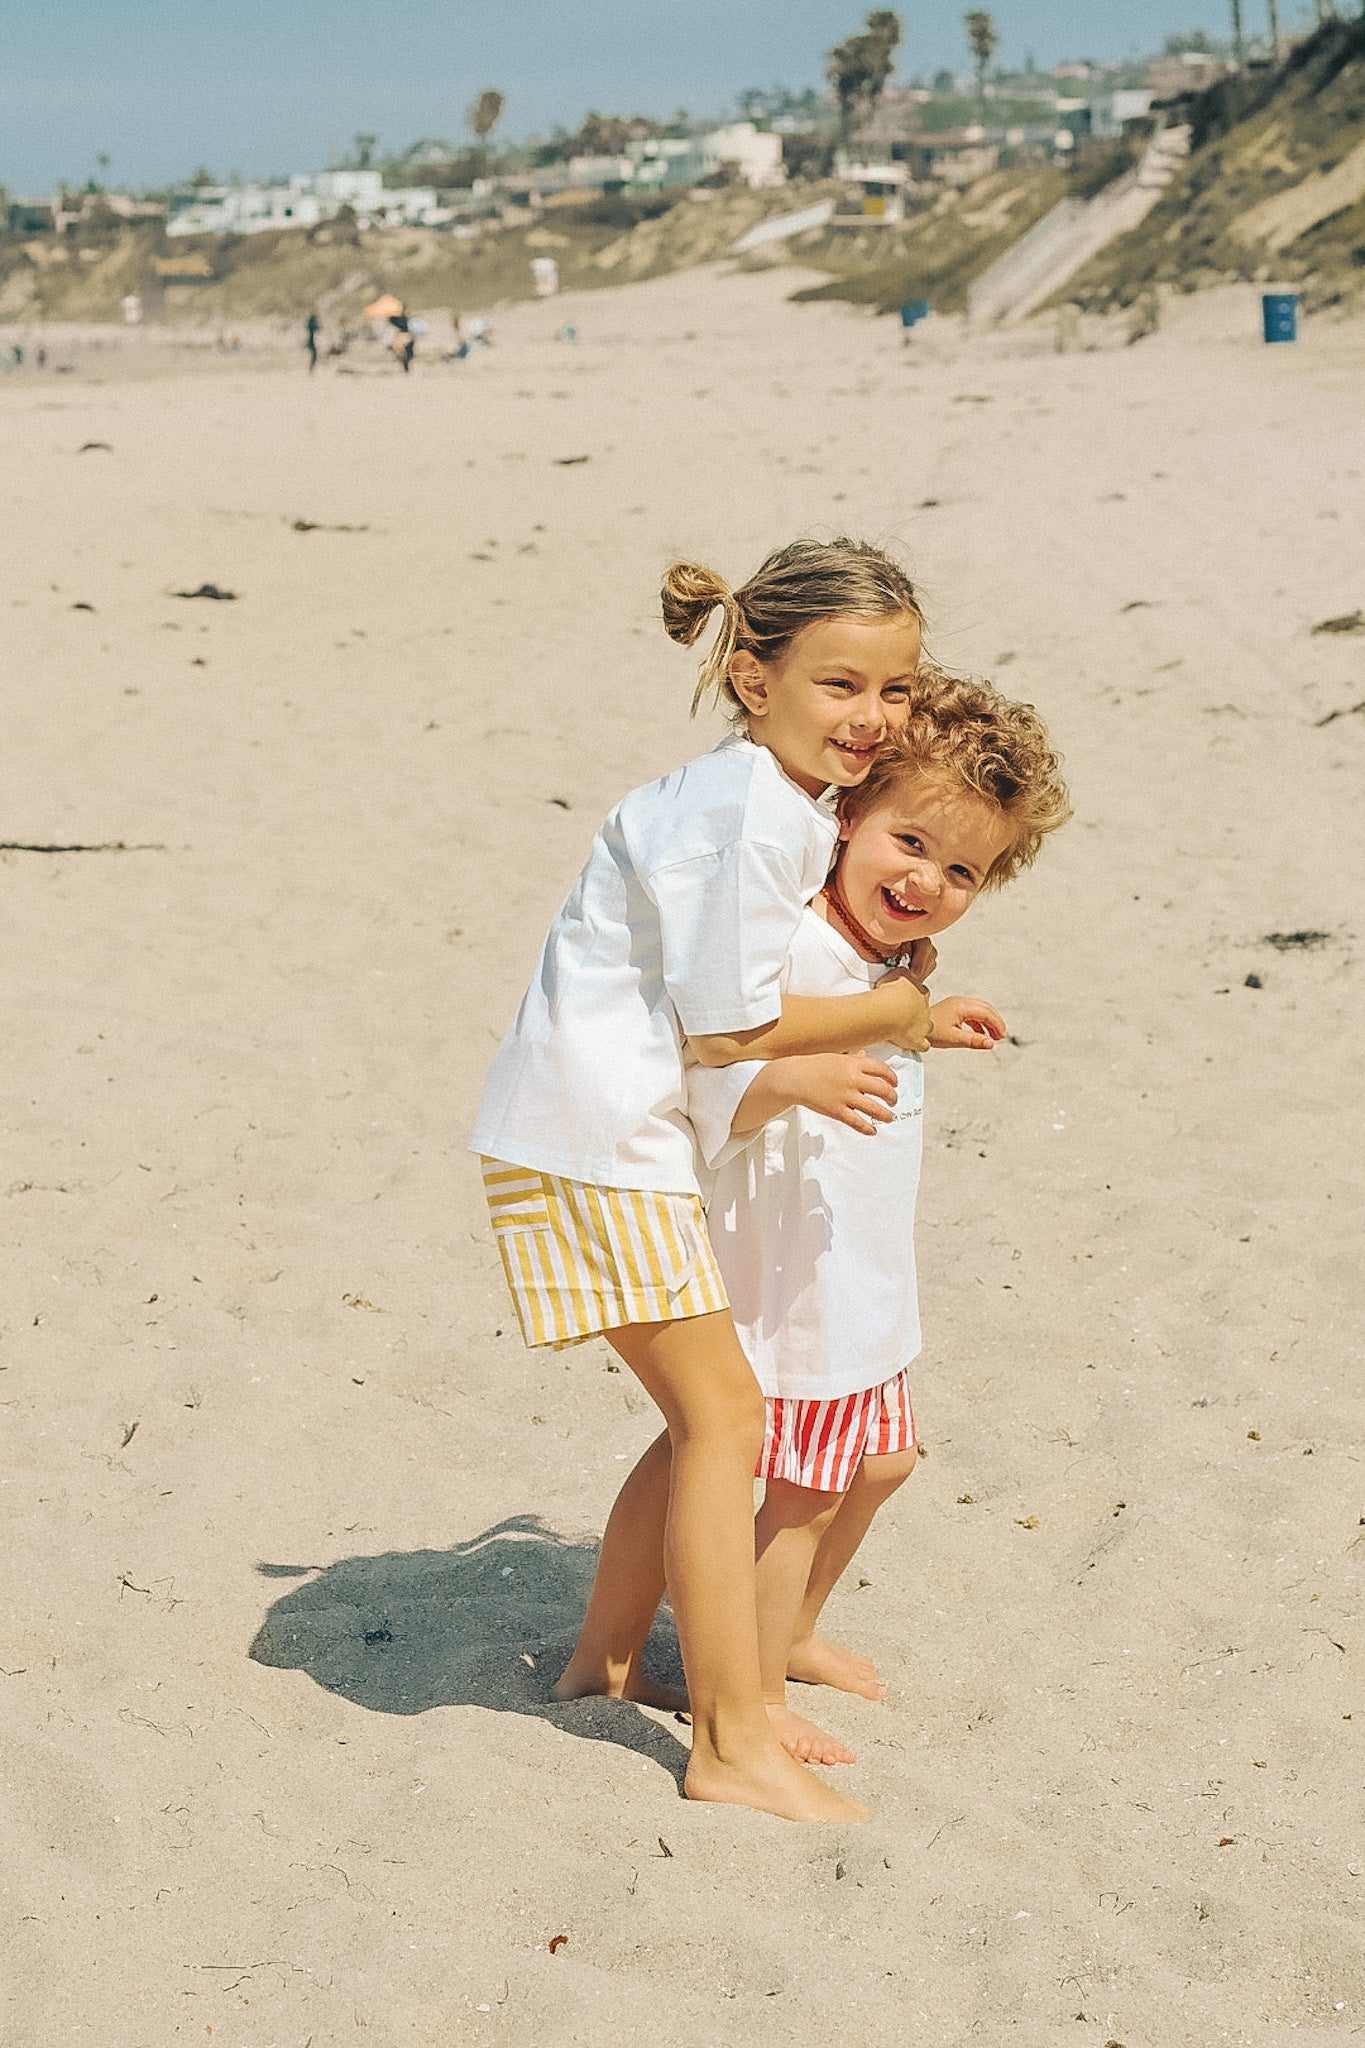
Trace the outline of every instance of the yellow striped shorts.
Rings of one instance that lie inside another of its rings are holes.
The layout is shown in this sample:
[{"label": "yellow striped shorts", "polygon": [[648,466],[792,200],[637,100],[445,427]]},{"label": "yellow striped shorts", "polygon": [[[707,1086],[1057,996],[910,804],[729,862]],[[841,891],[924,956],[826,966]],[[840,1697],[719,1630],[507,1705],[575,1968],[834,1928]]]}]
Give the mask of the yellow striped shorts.
[{"label": "yellow striped shorts", "polygon": [[701,1200],[693,1195],[598,1187],[482,1158],[486,1198],[507,1281],[527,1345],[562,1347],[624,1325],[681,1319],[726,1310],[729,1302],[708,1238]]}]

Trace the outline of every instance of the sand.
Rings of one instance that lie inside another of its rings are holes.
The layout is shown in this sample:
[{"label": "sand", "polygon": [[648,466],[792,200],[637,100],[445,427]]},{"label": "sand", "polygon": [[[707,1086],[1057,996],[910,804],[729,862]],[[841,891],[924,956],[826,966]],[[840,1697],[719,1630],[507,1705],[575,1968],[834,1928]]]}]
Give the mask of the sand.
[{"label": "sand", "polygon": [[[1195,302],[1139,347],[1057,355],[1048,330],[994,343],[783,302],[793,276],[697,274],[505,315],[497,349],[466,365],[308,380],[297,356],[252,373],[13,377],[0,391],[7,669],[2,838],[128,851],[4,853],[3,1495],[10,1580],[0,1664],[9,1792],[4,1883],[8,2039],[107,2048],[637,2044],[1324,2044],[1365,2034],[1360,1345],[1360,781],[1365,638],[1310,629],[1362,604],[1361,327],[1312,323],[1297,349],[1260,347],[1249,293]],[[832,1604],[836,1632],[885,1664],[887,1703],[802,1696],[860,1755],[842,1779],[874,1808],[864,1829],[814,1831],[679,1799],[684,1729],[631,1707],[548,1704],[615,1487],[655,1424],[603,1346],[528,1355],[514,1333],[464,1136],[483,1071],[596,822],[618,795],[712,740],[685,717],[693,664],[657,627],[657,574],[681,550],[740,575],[788,536],[843,527],[900,544],[923,585],[937,652],[1040,704],[1066,754],[1078,815],[1030,874],[946,939],[938,985],[996,999],[1015,1038],[992,1056],[933,1059],[920,1242],[927,1346],[914,1378],[927,1455]],[[234,601],[176,598],[211,581]]]}]

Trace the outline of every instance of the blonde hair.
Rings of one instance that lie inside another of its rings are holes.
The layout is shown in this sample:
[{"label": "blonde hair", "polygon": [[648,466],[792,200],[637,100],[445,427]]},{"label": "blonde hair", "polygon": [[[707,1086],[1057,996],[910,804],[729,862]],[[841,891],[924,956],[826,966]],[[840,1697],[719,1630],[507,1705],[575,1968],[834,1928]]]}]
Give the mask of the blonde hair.
[{"label": "blonde hair", "polygon": [[992,862],[981,887],[998,889],[1035,861],[1044,837],[1061,827],[1072,814],[1068,791],[1043,722],[1032,706],[1007,699],[989,684],[930,670],[915,679],[906,724],[889,735],[863,782],[844,792],[839,804],[840,817],[851,825],[904,778],[921,774],[971,793],[998,810],[1014,828],[1013,842]]},{"label": "blonde hair", "polygon": [[697,642],[717,606],[723,614],[719,633],[702,665],[691,708],[694,715],[709,690],[728,705],[733,719],[742,723],[745,711],[729,679],[729,663],[736,652],[748,651],[764,664],[778,660],[805,626],[843,615],[877,619],[907,613],[923,625],[923,614],[911,579],[888,555],[871,544],[840,537],[828,543],[800,539],[770,555],[751,579],[735,591],[714,571],[693,562],[674,562],[665,574],[661,594],[662,619],[669,637],[687,647]]}]

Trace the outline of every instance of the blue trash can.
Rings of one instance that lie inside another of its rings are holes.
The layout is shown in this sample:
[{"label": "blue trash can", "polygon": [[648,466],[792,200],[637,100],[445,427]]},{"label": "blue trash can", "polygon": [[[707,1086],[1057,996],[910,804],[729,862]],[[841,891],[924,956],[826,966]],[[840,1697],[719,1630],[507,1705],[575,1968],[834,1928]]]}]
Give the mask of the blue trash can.
[{"label": "blue trash can", "polygon": [[930,305],[928,300],[922,298],[900,305],[900,318],[903,329],[909,330],[929,315]]},{"label": "blue trash can", "polygon": [[1297,338],[1297,321],[1298,293],[1286,292],[1282,293],[1266,293],[1262,295],[1263,337],[1266,344],[1295,342]]}]

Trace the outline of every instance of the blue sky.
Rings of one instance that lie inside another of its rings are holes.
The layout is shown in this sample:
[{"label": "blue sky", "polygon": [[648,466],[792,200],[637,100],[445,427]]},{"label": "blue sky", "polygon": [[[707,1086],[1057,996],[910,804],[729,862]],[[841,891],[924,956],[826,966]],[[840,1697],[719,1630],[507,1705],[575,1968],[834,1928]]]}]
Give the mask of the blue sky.
[{"label": "blue sky", "polygon": [[[506,132],[514,137],[576,124],[586,110],[665,114],[681,104],[702,115],[719,111],[746,85],[819,83],[823,50],[860,25],[866,0],[577,0],[238,0],[234,7],[169,0],[0,0],[0,181],[13,192],[36,192],[93,175],[98,152],[109,153],[109,181],[139,188],[184,176],[203,161],[217,174],[267,175],[319,167],[357,130],[378,131],[384,146],[459,133],[462,110],[481,87],[494,84],[507,94]],[[1200,26],[1223,32],[1227,0],[995,0],[1002,61],[1021,63],[1030,51],[1041,65],[1081,54],[1109,60],[1158,46],[1170,32]],[[916,0],[899,8],[907,28],[902,73],[965,67],[959,0]],[[1263,0],[1244,0],[1249,30],[1262,28]],[[1281,12],[1292,22],[1309,11],[1303,0],[1288,0]]]}]

